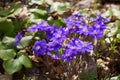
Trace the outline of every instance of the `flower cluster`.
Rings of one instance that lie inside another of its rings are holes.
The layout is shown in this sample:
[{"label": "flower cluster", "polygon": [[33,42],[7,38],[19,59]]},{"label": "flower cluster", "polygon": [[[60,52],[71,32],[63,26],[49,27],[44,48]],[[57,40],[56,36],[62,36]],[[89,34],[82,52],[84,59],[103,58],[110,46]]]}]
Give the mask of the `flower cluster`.
[{"label": "flower cluster", "polygon": [[93,48],[92,43],[90,42],[82,41],[78,38],[74,38],[72,39],[66,44],[65,45],[65,51],[63,55],[62,53],[62,58],[65,60],[69,61],[75,57],[73,56],[76,56],[80,54],[81,53],[82,54],[86,52],[90,52]]},{"label": "flower cluster", "polygon": [[64,27],[60,26],[58,29],[53,23],[53,25],[49,25],[46,21],[42,21],[38,24],[35,24],[31,26],[26,30],[29,32],[44,32],[46,37],[45,38],[35,42],[33,47],[32,49],[34,53],[36,56],[43,55],[48,55],[55,59],[62,59],[66,61],[70,61],[72,59],[76,56],[81,55],[79,54],[84,54],[85,52],[89,52],[94,49],[93,48],[92,42],[88,41],[87,41],[83,38],[90,37],[93,39],[99,39],[103,36],[104,32],[104,30],[106,27],[105,23],[107,22],[107,19],[102,17],[101,15],[97,14],[93,17],[93,16],[88,17],[85,15],[79,14],[81,13],[76,13],[65,19],[64,18],[66,26]]},{"label": "flower cluster", "polygon": [[83,36],[92,36],[93,39],[100,39],[103,35],[104,30],[106,27],[105,23],[109,21],[105,18],[104,18],[99,14],[97,14],[93,17],[91,17],[89,18],[79,13],[77,14],[75,14],[65,19],[65,21],[69,31],[73,32],[71,33],[76,33]]}]

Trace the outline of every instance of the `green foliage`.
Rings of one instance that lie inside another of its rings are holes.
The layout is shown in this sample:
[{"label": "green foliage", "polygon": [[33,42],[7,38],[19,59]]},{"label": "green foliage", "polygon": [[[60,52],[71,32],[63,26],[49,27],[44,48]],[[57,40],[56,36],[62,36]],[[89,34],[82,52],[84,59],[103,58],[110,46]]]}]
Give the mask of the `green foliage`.
[{"label": "green foliage", "polygon": [[119,38],[120,30],[120,21],[118,20],[117,19],[114,23],[110,23],[107,25],[109,30],[110,30],[108,34],[106,35],[109,37],[111,37],[116,36],[114,37]]},{"label": "green foliage", "polygon": [[[22,38],[19,45],[17,47],[19,50],[15,50],[17,49],[13,46],[13,44],[15,40],[15,36],[18,31],[23,32],[23,29],[30,26],[31,25],[35,23],[39,23],[42,20],[47,20],[50,25],[51,25],[54,23],[58,27],[62,25],[63,26],[65,26],[62,15],[63,15],[65,11],[72,8],[72,6],[68,3],[53,2],[52,0],[26,0],[26,3],[28,3],[27,8],[27,10],[28,12],[24,14],[29,14],[26,19],[23,19],[19,17],[19,15],[22,11],[22,7],[20,6],[23,6],[20,1],[12,3],[10,6],[9,4],[7,9],[4,9],[0,7],[0,59],[4,60],[3,61],[3,67],[7,73],[12,74],[21,70],[23,66],[27,68],[31,68],[32,66],[31,60],[29,59],[29,55],[27,55],[27,53],[20,52],[20,50],[23,50],[24,50],[25,47],[30,47],[31,43],[32,45],[31,41],[34,36],[30,36],[31,34]],[[120,10],[118,10],[113,8],[111,9],[110,9],[104,13],[103,12],[103,16],[107,17],[111,19],[115,19],[115,22],[111,22],[107,24],[106,35],[105,39],[102,40],[105,41],[105,40],[110,43],[109,49],[114,52],[111,53],[115,53],[116,43],[117,45],[120,41]],[[84,80],[95,80],[97,76],[95,75],[97,74],[93,74],[92,70],[87,71],[89,72],[84,73],[84,72],[80,74],[80,78]],[[78,10],[83,14],[88,14],[89,9],[87,8],[88,9]],[[109,80],[119,80],[120,78],[119,76],[114,76],[116,77],[113,77]],[[45,6],[46,3],[50,5],[49,6],[50,11],[48,12],[46,7]],[[44,37],[44,35],[38,34],[37,34],[38,36],[34,38],[40,38]],[[100,55],[101,54],[96,52],[94,55],[94,56],[98,58]],[[96,8],[100,5],[96,3],[92,5],[94,6],[92,7]],[[97,63],[97,67],[99,68],[103,67],[101,65],[101,63]],[[54,13],[56,14],[54,17]],[[24,35],[26,33],[23,33],[23,34]],[[105,78],[104,80],[106,80]]]},{"label": "green foliage", "polygon": [[87,8],[85,9],[80,10],[81,15],[82,14],[86,14],[87,13],[89,9]]},{"label": "green foliage", "polygon": [[21,49],[29,45],[29,43],[32,38],[32,36],[26,36],[22,38],[19,45],[18,44],[17,48]]},{"label": "green foliage", "polygon": [[0,58],[3,60],[9,60],[15,57],[16,56],[16,52],[12,49],[3,49],[1,50],[0,51]]},{"label": "green foliage", "polygon": [[8,16],[12,13],[18,8],[18,4],[20,4],[20,2],[15,2],[17,3],[14,3],[10,6],[11,7],[5,10],[1,10],[0,12],[0,16],[4,16],[4,17]]},{"label": "green foliage", "polygon": [[3,66],[7,73],[8,72],[10,74],[12,74],[20,70],[21,70],[23,64],[26,68],[31,68],[32,66],[30,59],[29,60],[28,56],[24,55],[26,53],[23,53],[15,59],[11,59],[7,60],[4,61]]},{"label": "green foliage", "polygon": [[54,20],[55,19],[51,19],[47,22],[52,25],[53,24],[57,25],[56,26],[56,27],[65,26],[65,24],[63,20],[64,19],[60,19]]},{"label": "green foliage", "polygon": [[69,3],[65,2],[67,3],[54,2],[51,6],[50,11],[53,12],[55,11],[59,14],[63,14],[66,9],[71,8],[72,8]]},{"label": "green foliage", "polygon": [[48,16],[48,15],[46,10],[38,9],[31,9],[28,11],[32,13],[31,14],[30,19],[29,17],[30,22],[34,23],[38,23],[41,19],[47,20]]},{"label": "green foliage", "polygon": [[[10,37],[4,37],[2,41],[0,41],[0,59],[4,60],[3,61],[3,67],[7,73],[12,74],[16,72],[21,70],[23,65],[24,66],[27,68],[31,68],[32,66],[32,64],[27,54],[28,53],[21,53],[23,52],[16,53],[13,46],[13,43],[15,39]],[[21,41],[21,44],[24,44],[24,46],[28,44],[26,43],[30,43],[29,42],[28,40],[32,38],[29,36],[26,37],[22,39],[24,40]]]},{"label": "green foliage", "polygon": [[88,72],[83,72],[80,74],[80,78],[83,80],[95,80],[97,78],[97,74],[94,74],[92,70],[88,70]]},{"label": "green foliage", "polygon": [[31,68],[32,67],[32,63],[31,63],[30,59],[29,59],[27,54],[22,52],[20,52],[18,53],[19,57],[20,58],[18,58],[20,63],[26,67],[27,68]]},{"label": "green foliage", "polygon": [[19,58],[17,59],[13,59],[4,61],[3,66],[4,68],[7,73],[12,74],[18,71],[22,68],[22,66],[19,60]]},{"label": "green foliage", "polygon": [[1,22],[0,23],[0,34],[3,34],[7,36],[11,36],[12,35],[14,30],[14,26],[12,22],[10,21],[3,21]]},{"label": "green foliage", "polygon": [[[12,74],[21,70],[23,66],[27,68],[29,68],[33,65],[32,64],[27,54],[28,53],[23,53],[19,51],[22,49],[24,50],[24,48],[29,46],[31,43],[31,39],[34,37],[29,35],[22,38],[19,45],[16,47],[20,50],[16,50],[13,44],[15,40],[15,38],[14,38],[18,31],[21,31],[22,33],[23,28],[25,28],[33,24],[34,23],[38,23],[42,20],[48,20],[49,24],[51,24],[55,23],[57,27],[61,25],[65,25],[62,18],[54,19],[55,18],[49,19],[51,17],[48,13],[44,5],[47,3],[51,6],[50,8],[50,12],[56,12],[58,14],[63,14],[67,8],[70,8],[70,4],[68,3],[52,3],[52,1],[44,0],[28,0],[25,2],[29,4],[30,5],[34,5],[35,3],[35,6],[30,8],[28,7],[26,12],[28,12],[24,14],[29,14],[29,18],[28,16],[26,19],[19,17],[19,16],[23,9],[21,2],[17,2],[13,3],[10,5],[9,4],[7,9],[5,9],[1,8],[0,13],[0,37],[1,35],[0,42],[0,59],[4,60],[3,61],[3,67],[7,73]],[[44,8],[39,8],[39,5],[42,5],[43,7]],[[56,5],[57,9],[54,9],[55,5]],[[41,38],[42,36],[43,35],[38,36]],[[60,5],[57,5],[58,4]]]},{"label": "green foliage", "polygon": [[111,17],[113,16],[119,19],[120,19],[120,10],[113,8],[112,8],[108,10],[103,14],[103,16],[108,17],[108,16]]},{"label": "green foliage", "polygon": [[116,44],[120,43],[120,10],[113,8],[110,9],[104,13],[103,12],[103,16],[110,18],[110,22],[107,24],[107,28],[105,34],[106,32],[106,39],[105,39],[107,43],[111,44],[110,45],[109,49],[112,53],[116,53]]},{"label": "green foliage", "polygon": [[116,76],[110,78],[105,79],[107,80],[120,80],[120,75]]},{"label": "green foliage", "polygon": [[17,2],[13,3],[11,6],[10,5],[8,9],[4,10],[4,9],[0,11],[0,22],[5,20],[11,17],[14,17],[19,14],[22,9],[18,7],[20,3],[21,2]]},{"label": "green foliage", "polygon": [[34,4],[41,5],[46,2],[44,1],[46,0],[28,0],[29,4],[32,5]]}]

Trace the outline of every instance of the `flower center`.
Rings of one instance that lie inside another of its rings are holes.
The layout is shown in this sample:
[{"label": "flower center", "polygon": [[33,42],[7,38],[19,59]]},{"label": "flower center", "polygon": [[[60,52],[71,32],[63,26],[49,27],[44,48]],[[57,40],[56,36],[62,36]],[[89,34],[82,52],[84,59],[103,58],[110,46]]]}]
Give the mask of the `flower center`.
[{"label": "flower center", "polygon": [[84,29],[83,32],[87,32],[87,29]]},{"label": "flower center", "polygon": [[74,50],[75,48],[76,47],[72,46],[71,49]]},{"label": "flower center", "polygon": [[58,31],[59,34],[62,34],[62,31]]},{"label": "flower center", "polygon": [[80,28],[82,28],[81,24],[79,27]]},{"label": "flower center", "polygon": [[86,47],[88,45],[85,43],[84,42],[83,47]]},{"label": "flower center", "polygon": [[97,34],[97,33],[96,29],[93,33],[93,34]]},{"label": "flower center", "polygon": [[69,57],[70,55],[71,54],[67,53],[66,56]]},{"label": "flower center", "polygon": [[100,28],[100,25],[97,25],[96,28]]},{"label": "flower center", "polygon": [[56,38],[60,38],[60,34],[58,34],[57,33]]},{"label": "flower center", "polygon": [[40,50],[40,46],[38,46],[37,45],[36,50]]},{"label": "flower center", "polygon": [[47,26],[48,24],[46,22],[42,25],[44,26]]},{"label": "flower center", "polygon": [[79,41],[75,41],[75,42],[77,45]]}]

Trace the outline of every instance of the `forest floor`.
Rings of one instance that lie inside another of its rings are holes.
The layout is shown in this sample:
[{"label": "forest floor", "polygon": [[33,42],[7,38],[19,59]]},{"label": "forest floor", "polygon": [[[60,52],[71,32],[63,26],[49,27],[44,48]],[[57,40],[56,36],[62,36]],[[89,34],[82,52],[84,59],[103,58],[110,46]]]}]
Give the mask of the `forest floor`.
[{"label": "forest floor", "polygon": [[[101,45],[104,46],[104,50],[103,48],[100,48],[104,51],[101,51],[99,57],[96,58],[95,56],[95,58],[98,64],[99,62],[101,66],[102,67],[97,67],[97,76],[98,74],[97,78],[98,76],[97,80],[101,80],[103,78],[107,77],[111,77],[120,75],[120,43],[116,44],[116,50],[118,51],[113,54],[111,54],[111,53],[108,48],[109,48],[109,45]],[[94,0],[68,0],[67,1],[71,3],[71,5],[74,5],[74,9],[72,10],[76,11],[80,9],[84,9],[87,8],[91,11],[103,13],[112,8],[119,9],[120,11],[120,1],[114,0],[116,1],[112,0],[108,1],[110,0],[101,1],[103,0],[98,1]],[[24,67],[21,72],[17,73],[12,76],[9,75],[5,74],[0,74],[0,80],[11,80],[12,77],[15,78],[12,80],[18,80],[18,77],[22,77],[25,75],[20,75],[24,73],[23,72],[29,73],[30,72],[26,72],[27,71],[31,71],[32,70],[28,70],[24,69]],[[35,74],[30,74],[32,75],[28,77],[28,80],[50,80],[45,78],[47,77],[41,76],[40,75],[42,74],[37,74],[37,73]],[[54,1],[65,2],[66,0],[54,0]],[[45,65],[40,65],[34,62],[34,65],[38,66],[37,67],[39,66],[43,66]],[[0,68],[0,72],[5,72],[1,69],[3,68]],[[40,69],[40,68],[38,69],[43,70],[46,68],[44,67]],[[115,22],[114,19],[113,22]],[[54,63],[57,64],[59,63]],[[100,45],[99,47],[101,47]],[[112,55],[112,59],[111,57]],[[36,66],[35,68],[36,70]],[[25,70],[27,70],[25,71],[24,70]],[[59,73],[59,70],[58,71]]]}]

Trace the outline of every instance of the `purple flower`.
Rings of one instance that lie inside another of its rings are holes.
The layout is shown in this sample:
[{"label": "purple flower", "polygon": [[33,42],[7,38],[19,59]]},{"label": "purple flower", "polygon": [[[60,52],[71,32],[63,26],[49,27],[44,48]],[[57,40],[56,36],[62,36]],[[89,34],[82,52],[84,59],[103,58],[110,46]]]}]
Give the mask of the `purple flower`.
[{"label": "purple flower", "polygon": [[33,25],[29,27],[28,27],[27,31],[30,32],[30,31],[35,32],[39,31],[38,30],[38,28],[37,24],[35,24]]},{"label": "purple flower", "polygon": [[48,27],[50,28],[46,30],[46,35],[48,39],[51,39],[56,29],[56,26],[54,25],[50,26],[52,27]]},{"label": "purple flower", "polygon": [[45,31],[49,29],[50,27],[47,23],[46,21],[40,21],[42,22],[38,24],[38,31],[41,31],[39,32],[44,31]]},{"label": "purple flower", "polygon": [[81,42],[82,41],[78,38],[74,38],[70,40],[69,43],[68,42],[65,46],[65,50],[66,52],[70,52],[74,54],[75,55],[80,51],[82,47]]},{"label": "purple flower", "polygon": [[61,28],[57,29],[56,30],[53,34],[52,38],[50,40],[54,41],[55,42],[59,43],[66,39],[66,33],[64,28],[60,27]]},{"label": "purple flower", "polygon": [[103,31],[99,29],[97,29],[93,27],[92,26],[89,30],[89,35],[92,36],[93,39],[100,39],[103,35]]},{"label": "purple flower", "polygon": [[44,31],[45,31],[49,29],[50,26],[48,25],[46,21],[42,21],[38,24],[35,24],[29,27],[28,27],[27,31],[30,32],[30,31],[34,32],[41,31],[39,32]]},{"label": "purple flower", "polygon": [[50,42],[46,45],[48,46],[48,50],[53,51],[58,51],[58,49],[62,48],[62,47],[61,43],[51,42]]},{"label": "purple flower", "polygon": [[108,22],[108,19],[103,17],[99,14],[96,14],[95,17],[90,17],[90,20],[95,22],[99,22],[106,23]]},{"label": "purple flower", "polygon": [[94,23],[93,27],[96,29],[100,29],[102,32],[105,28],[106,30],[106,25],[104,23],[100,22],[95,22],[97,23]]},{"label": "purple flower", "polygon": [[63,53],[62,55],[62,59],[68,62],[70,62],[70,59],[71,61],[74,57],[75,56],[71,53],[65,52],[67,53]]},{"label": "purple flower", "polygon": [[[71,60],[76,56],[78,56],[87,52],[91,52],[92,49],[93,51],[93,46],[91,42],[83,41],[81,40],[84,40],[88,37],[86,36],[90,36],[94,39],[99,39],[103,36],[104,30],[106,27],[105,23],[107,22],[107,19],[103,18],[100,14],[95,15],[95,17],[90,17],[90,18],[86,16],[79,13],[75,13],[77,14],[74,14],[63,20],[65,20],[66,27],[64,28],[61,26],[57,29],[55,25],[50,26],[46,21],[41,21],[41,23],[33,25],[28,28],[28,31],[37,32],[37,31],[42,32],[44,31],[46,37],[42,37],[40,38],[44,38],[48,41],[46,42],[44,39],[40,41],[36,41],[32,49],[33,50],[35,55],[37,56],[42,55],[47,55],[54,59],[62,59],[69,62]],[[45,6],[48,7],[48,5]]]},{"label": "purple flower", "polygon": [[62,59],[69,62],[69,61],[75,57],[81,49],[82,48],[81,44],[81,40],[77,38],[73,38],[75,39],[72,39],[69,41],[70,42],[65,45],[65,50],[63,55],[62,53]]},{"label": "purple flower", "polygon": [[81,35],[81,34],[87,36],[89,32],[88,30],[88,26],[84,24],[85,25],[78,25],[77,29],[77,33]]},{"label": "purple flower", "polygon": [[92,49],[93,51],[93,46],[91,42],[81,41],[81,45],[82,47],[80,51],[81,53],[90,52]]},{"label": "purple flower", "polygon": [[69,17],[65,19],[64,19],[67,26],[67,28],[69,32],[71,35],[77,32],[78,33],[81,35],[82,34],[86,36],[88,35],[87,24],[85,24],[86,16],[79,13],[75,13],[77,14],[74,14]]},{"label": "purple flower", "polygon": [[[71,49],[71,50],[76,51],[77,49],[80,49],[81,47],[80,45],[82,45],[80,44],[81,40],[79,38],[74,38],[69,41],[70,42],[65,45],[66,49]],[[76,49],[76,50],[75,50]]]},{"label": "purple flower", "polygon": [[108,22],[108,19],[103,17],[99,14],[96,14],[96,17],[97,21],[103,22],[104,23]]},{"label": "purple flower", "polygon": [[91,52],[89,51],[93,50],[93,47],[91,42],[82,41],[78,38],[72,38],[74,39],[70,40],[70,42],[65,45],[65,51],[62,55],[62,59],[69,62],[71,60],[76,56],[78,56],[81,52],[82,54],[86,52]]},{"label": "purple flower", "polygon": [[65,19],[64,19],[66,24],[72,25],[72,26],[76,24],[76,23],[80,23],[85,20],[86,20],[86,16],[79,13],[76,13],[72,15]]},{"label": "purple flower", "polygon": [[18,33],[15,38],[14,46],[17,47],[17,46],[20,42],[22,38],[22,37],[21,33]]},{"label": "purple flower", "polygon": [[56,59],[56,60],[60,59],[59,55],[55,54],[51,55],[52,59]]},{"label": "purple flower", "polygon": [[33,48],[31,49],[35,52],[34,53],[36,56],[48,54],[47,53],[46,50],[47,52],[46,45],[46,41],[44,39],[40,41],[36,41],[34,44]]}]

